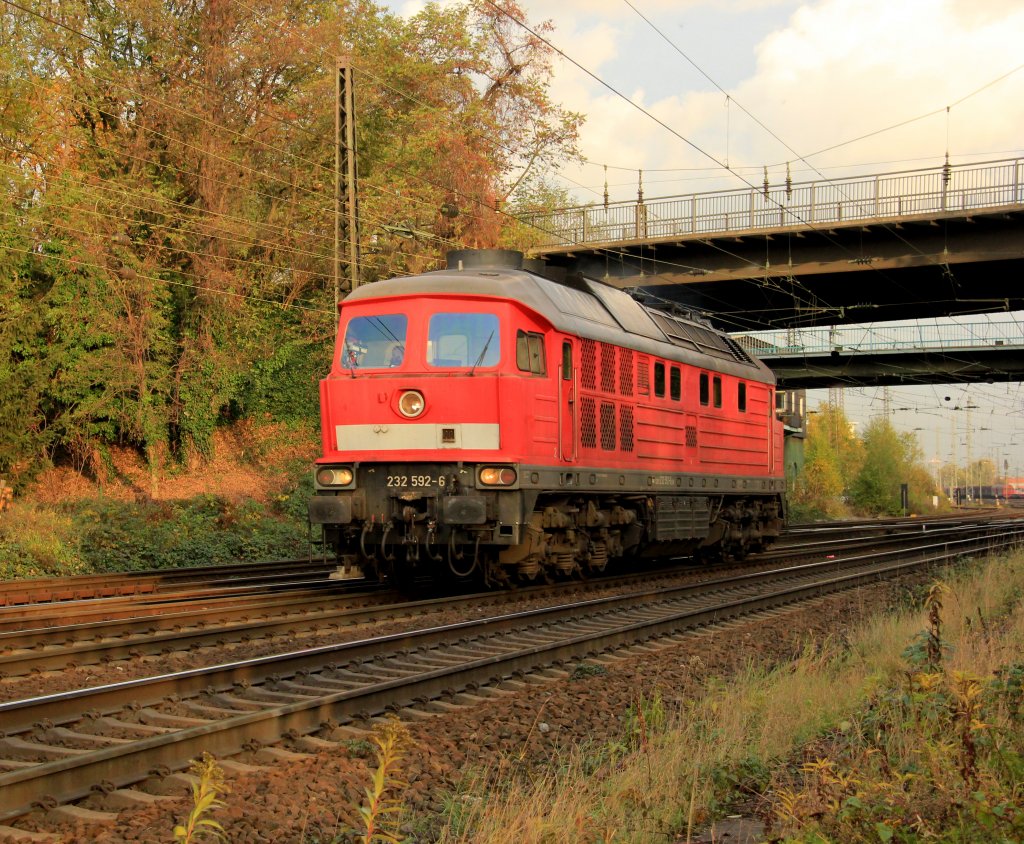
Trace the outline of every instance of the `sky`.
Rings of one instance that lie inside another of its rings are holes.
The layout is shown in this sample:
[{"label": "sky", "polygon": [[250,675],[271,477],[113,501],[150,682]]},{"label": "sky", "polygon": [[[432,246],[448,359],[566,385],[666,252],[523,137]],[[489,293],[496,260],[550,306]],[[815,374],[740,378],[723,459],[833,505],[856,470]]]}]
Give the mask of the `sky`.
[{"label": "sky", "polygon": [[[519,0],[531,24],[550,19],[555,29],[546,38],[565,56],[556,58],[550,92],[553,101],[587,116],[579,138],[585,164],[560,168],[550,179],[568,188],[581,204],[602,200],[606,180],[611,200],[636,198],[640,169],[645,198],[742,187],[763,182],[765,166],[772,185],[784,182],[787,163],[794,182],[940,166],[948,153],[952,165],[1024,157],[1024,6],[1022,0],[542,0]],[[891,388],[892,421],[899,430],[916,432],[927,459],[965,461],[969,444],[973,456],[1008,462],[1011,474],[1024,475],[1024,389],[1016,383]],[[844,390],[843,403],[848,416],[860,427],[884,409],[882,389]],[[423,6],[421,0],[391,0],[386,5],[405,15]],[[812,409],[828,395],[817,390],[808,396]]]}]

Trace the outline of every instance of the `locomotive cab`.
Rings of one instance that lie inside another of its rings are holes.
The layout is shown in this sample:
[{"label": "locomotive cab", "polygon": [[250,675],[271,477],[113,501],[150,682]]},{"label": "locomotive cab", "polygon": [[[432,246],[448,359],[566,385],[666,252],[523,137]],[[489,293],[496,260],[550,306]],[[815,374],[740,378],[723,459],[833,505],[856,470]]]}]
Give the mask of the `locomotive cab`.
[{"label": "locomotive cab", "polygon": [[330,375],[321,382],[323,453],[315,472],[315,496],[309,506],[310,521],[323,527],[325,541],[337,551],[342,574],[406,579],[420,571],[444,570],[460,578],[473,574],[500,548],[521,543],[524,499],[518,477],[529,421],[522,412],[533,404],[538,390],[522,381],[548,381],[545,338],[551,327],[511,300],[453,295],[446,284],[435,290],[386,296],[390,289],[401,290],[401,279],[398,285],[382,282],[362,288],[342,305],[338,346]]}]

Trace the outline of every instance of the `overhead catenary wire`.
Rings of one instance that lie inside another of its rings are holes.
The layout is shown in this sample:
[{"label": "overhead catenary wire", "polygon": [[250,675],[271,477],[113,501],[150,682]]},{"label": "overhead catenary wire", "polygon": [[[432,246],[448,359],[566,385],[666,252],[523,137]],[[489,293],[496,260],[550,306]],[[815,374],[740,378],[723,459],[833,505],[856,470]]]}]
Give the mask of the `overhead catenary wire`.
[{"label": "overhead catenary wire", "polygon": [[[251,9],[243,3],[238,3],[240,6],[254,12],[255,11]],[[728,254],[733,254],[726,250],[722,249],[724,250],[720,250]],[[323,49],[319,46],[321,45],[314,45],[317,46],[317,49]],[[612,254],[615,254],[610,250],[608,251]],[[392,89],[395,90],[397,89]]]},{"label": "overhead catenary wire", "polygon": [[[797,158],[806,164],[829,184],[836,184],[808,161],[811,156],[802,155],[740,103],[682,50],[655,24],[646,16],[629,0],[622,1],[655,32],[706,79],[727,97],[727,104],[733,102],[759,126]],[[948,134],[948,116],[951,108],[973,97],[1024,68],[1024,63],[1016,67],[963,96],[944,108],[947,115],[947,132]],[[907,239],[893,226],[885,225],[888,231],[919,255],[937,266],[942,266],[946,275],[955,282],[955,276],[949,266],[927,255]],[[592,73],[563,52],[559,51],[562,56],[596,80],[603,83],[618,96],[636,107],[632,100],[605,83]],[[716,164],[737,176],[749,186],[754,186],[730,167],[728,160],[720,162],[701,148],[695,147],[698,151],[712,159]],[[767,199],[767,166],[765,166],[765,194]],[[789,183],[789,162],[786,162],[787,172],[787,186]],[[640,108],[642,112],[649,117],[653,117],[646,109]],[[948,167],[949,159],[947,134],[947,146],[946,161]],[[814,230],[815,227],[801,220],[803,224]],[[494,8],[498,8],[494,3],[490,3]],[[517,20],[520,26],[526,26]],[[506,12],[511,19],[516,19]],[[792,215],[798,219],[800,215]],[[662,126],[666,125],[658,121]]]},{"label": "overhead catenary wire", "polygon": [[[655,24],[647,17],[629,0],[622,1],[667,43],[706,79],[726,96],[727,109],[732,101],[759,126],[778,142],[788,150],[793,153],[796,158],[808,165],[811,170],[823,178],[827,183],[834,184],[834,181],[825,176],[818,168],[810,163],[808,159],[831,149],[837,148],[843,144],[835,146],[807,155],[802,155],[791,146],[740,103],[682,50]],[[1024,68],[1024,63],[988,82],[941,109],[929,113],[913,120],[931,116],[944,110],[947,116],[947,127],[946,162],[948,167],[949,159],[949,145],[948,141],[949,121],[949,115],[951,108],[962,103]],[[911,249],[937,266],[942,263],[927,255],[908,240],[894,227],[885,226],[889,231]],[[951,269],[946,264],[943,270],[955,284],[955,277]],[[727,156],[723,166],[727,170],[731,170],[728,158],[728,140],[727,143]],[[767,196],[767,166],[765,166],[765,190]],[[786,162],[787,172],[787,185],[789,181],[789,162]],[[899,126],[894,126],[882,131],[888,131]],[[580,69],[587,70],[576,64]]]},{"label": "overhead catenary wire", "polygon": [[[735,105],[755,123],[782,146],[792,153],[796,159],[804,162],[813,171],[823,175],[815,165],[810,164],[808,159],[910,124],[946,112],[1015,74],[1024,68],[1024,64],[1020,64],[1005,72],[944,106],[938,107],[928,112],[809,153],[801,153],[796,150],[758,117],[749,110],[711,76],[670,38],[630,0],[621,0],[663,40],[684,59],[705,79],[727,98],[727,103]],[[635,171],[636,166],[619,166],[618,169]],[[777,167],[789,162],[777,162],[767,167]],[[732,170],[736,169],[729,166],[726,161],[726,169]],[[582,70],[587,70],[577,65]]]},{"label": "overhead catenary wire", "polygon": [[[232,161],[207,150],[202,150],[189,143],[165,134],[149,127],[142,126],[142,130],[162,138],[171,143],[176,141],[183,144],[187,148],[191,148],[201,153],[209,154],[214,158],[222,161],[230,166],[234,165],[242,169],[251,174],[263,175],[273,181],[275,180],[275,177],[269,174],[264,174],[260,171],[250,167]],[[95,39],[93,39],[89,36],[64,24],[57,22],[45,15],[36,15],[57,24],[71,32],[75,33],[95,43]],[[524,221],[520,218],[510,214],[502,209],[498,212],[518,222],[530,222]],[[238,0],[232,0],[239,6],[246,9],[252,13],[256,14],[255,10]],[[437,183],[419,176],[414,176],[414,178],[418,178],[426,183],[432,184],[436,187],[442,187]],[[93,107],[92,103],[80,100],[76,100],[80,104],[87,107]],[[124,88],[141,96],[141,94],[130,87],[119,83]],[[201,119],[206,119],[201,116],[196,115],[192,112],[184,111],[191,116],[198,117]],[[287,185],[292,184],[280,179],[276,179],[279,183]],[[322,52],[322,46],[313,44],[314,47]],[[404,96],[408,96],[406,92],[399,92]],[[475,202],[479,202],[478,198],[472,198]],[[31,10],[27,10],[30,14],[34,14]],[[219,126],[220,124],[213,123],[214,126]],[[10,2],[10,0],[3,0],[3,2]],[[421,104],[426,106],[427,105],[418,100]],[[302,190],[302,185],[297,187]],[[488,210],[492,210],[488,205]],[[415,101],[415,98],[410,98]],[[19,6],[18,8],[23,8]]]},{"label": "overhead catenary wire", "polygon": [[[208,150],[204,150],[188,142],[146,126],[140,126],[141,131],[172,143],[178,143],[183,147],[209,156],[214,159],[248,174],[267,179],[285,187],[293,187],[309,196],[318,197],[318,193],[311,188],[295,184],[281,177],[277,177]],[[241,191],[255,195],[269,201],[277,201],[279,197],[249,186],[244,186],[222,180],[208,174],[202,174],[202,178],[213,183],[222,185],[236,191]],[[163,167],[183,175],[200,177],[200,173],[127,153],[123,153],[125,157],[159,168]],[[69,96],[70,101],[85,106],[92,106],[90,102]],[[327,205],[313,208],[326,214],[334,212]],[[369,221],[383,223],[383,219],[370,217]],[[202,206],[190,205],[193,210],[202,210]],[[41,83],[29,80],[30,84],[42,87]],[[430,236],[444,242],[443,238],[432,235]],[[250,221],[251,224],[260,225],[259,221]],[[456,242],[448,240],[452,245]]]},{"label": "overhead catenary wire", "polygon": [[[229,237],[214,230],[199,230],[188,227],[202,221],[194,219],[183,219],[176,225],[172,225],[146,221],[148,227],[161,228],[252,248],[268,249],[277,252],[323,260],[333,260],[332,255],[326,252],[321,253],[285,245],[279,241],[269,241],[252,238]],[[135,196],[144,201],[154,199],[151,195],[143,191],[134,191],[120,187],[112,187],[110,182],[98,182],[94,184],[79,181],[72,183],[76,190],[83,190],[98,198],[100,192],[115,193],[121,196]],[[199,206],[176,202],[160,196],[158,203],[168,203],[202,216],[206,214],[223,217],[251,226],[263,227],[271,225],[260,221],[234,217]],[[84,206],[75,208],[47,199],[46,205],[93,215],[112,216]],[[121,207],[129,207],[144,213],[163,213],[158,204],[144,205],[133,205],[123,202]],[[119,215],[118,219],[127,224],[138,224],[140,220]],[[296,232],[300,234],[313,234],[300,230],[271,226],[283,232]],[[18,172],[22,172],[14,165],[0,161],[0,166]],[[395,253],[418,258],[427,257],[399,251]],[[277,266],[264,262],[255,262],[245,261],[267,267]],[[329,275],[303,270],[329,279]],[[71,178],[64,174],[58,174],[59,179]],[[229,260],[244,260],[223,256],[219,256]],[[179,251],[190,252],[179,247],[174,247]]]},{"label": "overhead catenary wire", "polygon": [[[222,295],[253,302],[277,308],[290,309],[329,315],[333,318],[336,314],[333,310],[263,298],[249,294],[212,287],[207,284],[191,283],[169,278],[154,276],[133,270],[134,277],[157,283],[182,287],[217,295]],[[25,249],[5,244],[3,248],[8,251],[38,258],[42,257],[71,265],[107,272],[109,267],[75,257],[45,252],[41,253],[35,249]],[[191,274],[175,269],[176,274],[189,276]]]},{"label": "overhead catenary wire", "polygon": [[[733,170],[726,164],[637,103],[568,54],[523,21],[491,0],[483,0],[492,8],[544,43],[562,57],[606,89],[677,138],[711,161],[732,174],[752,190],[758,189],[755,184]],[[786,206],[768,197],[778,208],[782,214],[790,216],[798,223],[819,234],[839,249],[851,255],[856,255],[824,231],[805,220]],[[882,271],[876,268],[871,268],[873,272],[877,272],[894,284],[901,286]],[[923,257],[929,258],[922,253]]]}]

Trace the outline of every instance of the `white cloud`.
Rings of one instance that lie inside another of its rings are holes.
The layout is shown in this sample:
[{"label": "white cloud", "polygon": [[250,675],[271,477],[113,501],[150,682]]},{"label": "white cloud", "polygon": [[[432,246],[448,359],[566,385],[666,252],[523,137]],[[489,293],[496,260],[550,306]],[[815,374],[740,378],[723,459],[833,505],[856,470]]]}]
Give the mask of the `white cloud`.
[{"label": "white cloud", "polygon": [[[760,183],[762,165],[772,165],[771,179],[781,178],[786,161],[805,155],[842,143],[838,149],[815,157],[811,163],[820,168],[858,165],[881,170],[928,166],[941,161],[948,144],[954,162],[991,153],[993,158],[1024,148],[1024,70],[952,107],[948,121],[943,109],[1020,64],[1024,6],[1019,0],[668,0],[629,0],[681,51],[699,62],[701,69],[732,94],[731,102],[621,0],[563,0],[559,3],[520,0],[530,22],[554,21],[553,44],[676,131],[671,133],[566,60],[556,58],[550,93],[556,102],[587,115],[580,146],[589,161],[609,165],[613,199],[635,196],[636,169],[643,169],[647,196],[741,185],[677,135],[681,135],[715,159],[746,170],[751,180]],[[562,172],[582,201],[593,201],[603,191],[603,169],[591,166]],[[850,140],[938,109],[939,114],[852,144]],[[395,0],[388,5],[407,16],[422,8],[423,0]],[[796,180],[816,177],[805,165],[793,163]],[[782,144],[742,112],[743,106],[780,137]],[[597,192],[580,190],[571,182],[587,184]],[[746,72],[725,78],[736,67]]]},{"label": "white cloud", "polygon": [[[666,48],[637,16],[600,19],[602,4],[589,17],[558,14],[553,42],[623,93],[643,91],[645,109],[720,160],[757,167],[791,160],[796,156],[740,112],[738,101],[800,154],[809,154],[937,109],[941,114],[850,144],[813,160],[820,167],[919,159],[938,164],[946,150],[947,120],[944,108],[1021,64],[1020,42],[1024,31],[1024,5],[1010,0],[941,0],[819,0],[804,3],[760,38],[753,72],[731,89],[734,100],[727,110],[725,96],[688,70],[683,58]],[[574,68],[561,63],[551,91],[558,101],[589,116],[582,137],[583,152],[592,161],[648,170],[670,167],[715,167],[712,162]],[[949,150],[954,159],[1021,149],[1020,127],[1024,124],[1024,70],[953,106],[948,118]],[[676,4],[649,1],[637,6],[667,33],[681,32]],[[570,176],[591,184],[600,182],[599,172],[592,168]],[[676,43],[688,53],[694,44]],[[637,55],[635,43],[648,47]]]}]

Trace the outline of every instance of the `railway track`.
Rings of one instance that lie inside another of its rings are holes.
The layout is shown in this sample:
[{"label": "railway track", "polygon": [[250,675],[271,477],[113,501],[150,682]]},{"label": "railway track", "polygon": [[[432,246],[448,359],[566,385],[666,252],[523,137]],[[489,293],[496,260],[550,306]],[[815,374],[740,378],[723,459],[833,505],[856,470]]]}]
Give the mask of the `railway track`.
[{"label": "railway track", "polygon": [[[511,602],[555,600],[563,598],[564,586],[529,587],[512,592],[479,593],[447,598],[443,603],[433,600],[404,600],[393,590],[372,591],[362,583],[352,586],[326,581],[324,590],[301,590],[296,593],[243,600],[226,596],[190,601],[187,607],[174,602],[159,613],[160,605],[145,604],[136,614],[127,606],[112,619],[102,607],[96,609],[102,620],[63,624],[42,623],[28,607],[0,608],[0,677],[16,677],[38,672],[92,665],[133,658],[283,637],[335,635],[358,624],[429,616],[441,607],[459,612],[486,607],[496,609]],[[920,542],[921,530],[894,530],[883,537],[807,541],[798,549],[786,548],[760,555],[756,564],[764,567],[778,561],[799,562],[856,554],[860,549],[893,550]],[[682,576],[707,579],[716,572],[687,566],[653,572],[602,579],[576,585],[577,592],[635,588],[636,583],[664,582]],[[932,525],[931,541],[990,529],[983,525]],[[45,605],[33,608],[49,620],[53,608]]]},{"label": "railway track", "polygon": [[[0,610],[6,607],[57,604],[62,606],[49,612],[65,616],[78,605],[95,603],[99,599],[106,599],[104,606],[115,612],[115,607],[137,605],[140,598],[149,595],[156,603],[202,597],[229,596],[242,593],[255,594],[266,591],[308,588],[313,584],[321,584],[335,567],[334,560],[294,559],[132,572],[31,578],[0,582]],[[793,525],[780,540],[780,547],[805,542],[809,535],[821,539],[851,537],[856,533],[866,536],[876,536],[887,531],[923,529],[946,526],[977,524],[978,516],[953,515],[923,519],[900,519]]]},{"label": "railway track", "polygon": [[0,607],[28,604],[67,603],[100,598],[125,598],[131,600],[143,595],[157,595],[191,588],[200,589],[213,582],[222,590],[272,588],[291,582],[303,583],[322,580],[335,566],[333,561],[302,559],[293,559],[172,569],[164,569],[127,573],[110,573],[55,577],[28,578],[10,581],[0,581]]},{"label": "railway track", "polygon": [[1024,525],[1003,523],[969,538],[933,537],[920,531],[918,549],[869,554],[857,559],[829,560],[696,583],[661,587],[433,627],[55,695],[0,704],[5,733],[0,750],[0,820],[17,817],[40,805],[49,806],[82,798],[98,788],[124,802],[146,802],[152,769],[178,770],[204,749],[220,756],[255,753],[257,748],[283,741],[293,751],[328,746],[338,723],[412,705],[421,713],[446,707],[445,700],[513,688],[531,673],[661,637],[669,637],[745,614],[761,612],[958,558],[990,552],[1019,542]]}]

